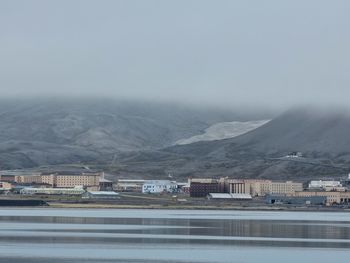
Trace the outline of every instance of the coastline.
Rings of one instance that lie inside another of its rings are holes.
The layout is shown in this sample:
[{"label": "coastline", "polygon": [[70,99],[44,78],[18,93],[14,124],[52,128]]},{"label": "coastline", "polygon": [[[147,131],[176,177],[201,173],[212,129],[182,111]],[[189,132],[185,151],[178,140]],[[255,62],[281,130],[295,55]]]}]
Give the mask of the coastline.
[{"label": "coastline", "polygon": [[160,205],[156,204],[150,205],[137,205],[117,204],[95,203],[81,204],[83,203],[70,203],[52,202],[48,202],[48,206],[41,206],[42,208],[47,209],[71,209],[135,209],[141,209],[164,210],[205,210],[246,211],[279,211],[277,212],[285,211],[308,212],[350,212],[350,208],[330,207],[304,207],[272,206],[253,206],[249,207],[245,206],[220,206],[210,205],[205,206],[181,205]]}]

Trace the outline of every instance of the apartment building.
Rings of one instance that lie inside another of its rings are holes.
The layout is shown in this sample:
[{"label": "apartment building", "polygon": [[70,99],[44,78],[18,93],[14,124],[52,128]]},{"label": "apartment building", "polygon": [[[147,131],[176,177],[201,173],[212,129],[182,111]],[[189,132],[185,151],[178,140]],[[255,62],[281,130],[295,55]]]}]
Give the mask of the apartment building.
[{"label": "apartment building", "polygon": [[285,181],[287,182],[271,182],[271,188],[269,194],[279,194],[292,195],[297,191],[302,191],[303,189],[303,185],[304,184],[290,181]]},{"label": "apartment building", "polygon": [[100,174],[83,174],[79,175],[57,175],[56,178],[56,187],[61,187],[70,188],[74,187],[78,185],[85,186],[98,186],[99,184],[99,180],[101,176]]},{"label": "apartment building", "polygon": [[37,175],[16,175],[14,181],[19,184],[41,184],[42,182],[41,175],[39,174]]},{"label": "apartment building", "polygon": [[101,178],[103,178],[103,173],[92,173],[70,174],[59,174],[55,173],[57,174],[49,174],[41,175],[41,181],[43,184],[47,184],[53,186],[51,187],[64,188],[73,188],[76,186],[82,186],[86,187],[93,186],[99,186],[100,177]]},{"label": "apartment building", "polygon": [[15,182],[15,175],[9,174],[1,174],[0,177],[0,181],[4,182],[8,182],[12,183]]},{"label": "apartment building", "polygon": [[[303,187],[302,183],[293,182],[291,181],[281,182],[277,182],[269,180],[249,179],[224,179],[224,192],[230,193],[234,193],[249,194],[253,196],[264,196],[268,194],[274,194],[293,195],[297,191],[302,191]],[[219,179],[222,186],[223,179]]]},{"label": "apartment building", "polygon": [[190,196],[193,197],[205,197],[210,193],[216,193],[220,192],[220,189],[218,180],[212,179],[191,179],[190,182]]}]

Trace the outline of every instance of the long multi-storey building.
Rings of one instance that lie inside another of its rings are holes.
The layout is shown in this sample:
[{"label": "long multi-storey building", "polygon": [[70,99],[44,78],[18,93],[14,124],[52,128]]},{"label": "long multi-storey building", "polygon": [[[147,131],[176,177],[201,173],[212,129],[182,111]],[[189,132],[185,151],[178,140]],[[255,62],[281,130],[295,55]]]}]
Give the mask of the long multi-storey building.
[{"label": "long multi-storey building", "polygon": [[190,196],[193,197],[205,197],[210,193],[216,193],[220,192],[220,189],[218,180],[212,179],[191,179],[190,182]]},{"label": "long multi-storey building", "polygon": [[269,180],[249,179],[230,179],[224,178],[219,180],[221,185],[220,188],[223,189],[223,192],[232,193],[236,193],[249,194],[253,196],[264,196],[268,194],[274,194],[293,195],[297,191],[302,191],[304,186],[300,183],[290,181],[282,182],[278,182]]},{"label": "long multi-storey building", "polygon": [[167,180],[154,180],[152,181],[147,181],[143,184],[142,189],[142,193],[159,193],[168,192],[173,193],[177,191],[177,186],[176,182],[171,181]]},{"label": "long multi-storey building", "polygon": [[14,182],[15,182],[19,184],[40,184],[42,183],[42,179],[40,174],[36,175],[16,175],[14,178]]},{"label": "long multi-storey building", "polygon": [[317,196],[326,197],[326,201],[328,205],[339,204],[350,204],[350,192],[332,191],[300,191],[296,192],[295,192],[294,196],[299,197],[308,197]]},{"label": "long multi-storey building", "polygon": [[64,188],[72,188],[76,186],[86,186],[84,187],[93,186],[99,186],[99,184],[100,178],[104,178],[102,173],[82,173],[80,174],[51,174],[41,175],[41,179],[43,184],[47,184],[53,187]]},{"label": "long multi-storey building", "polygon": [[60,188],[73,188],[76,186],[81,186],[88,187],[95,186],[99,187],[101,179],[105,183],[106,183],[106,180],[103,180],[104,176],[102,171],[102,173],[62,173],[42,174],[20,175],[11,175],[11,177],[2,176],[3,181],[26,185],[38,185],[43,184],[47,185],[51,187]]}]

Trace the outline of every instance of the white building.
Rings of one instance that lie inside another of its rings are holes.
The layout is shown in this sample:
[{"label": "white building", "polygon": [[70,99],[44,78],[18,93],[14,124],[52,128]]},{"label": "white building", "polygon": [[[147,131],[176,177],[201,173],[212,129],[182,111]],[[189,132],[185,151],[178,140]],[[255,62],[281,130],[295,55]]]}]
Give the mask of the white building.
[{"label": "white building", "polygon": [[342,187],[342,183],[341,185],[340,181],[333,181],[335,180],[329,181],[325,181],[319,180],[317,181],[311,181],[309,184],[308,188],[311,189],[319,188],[323,189],[330,188],[337,188]]},{"label": "white building", "polygon": [[152,181],[147,181],[143,184],[142,189],[142,193],[161,193],[166,192],[171,193],[176,192],[178,187],[176,183],[176,182],[171,181],[167,180],[156,180]]},{"label": "white building", "polygon": [[33,188],[27,187],[29,188],[24,188],[19,192],[23,195],[81,195],[86,192],[85,191],[82,187],[68,188]]}]

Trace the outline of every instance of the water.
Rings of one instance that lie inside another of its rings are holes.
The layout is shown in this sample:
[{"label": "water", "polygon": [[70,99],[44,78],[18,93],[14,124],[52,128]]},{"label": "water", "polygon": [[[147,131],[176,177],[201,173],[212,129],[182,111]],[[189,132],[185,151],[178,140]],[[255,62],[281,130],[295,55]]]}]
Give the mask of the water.
[{"label": "water", "polygon": [[350,213],[292,212],[219,211],[159,210],[124,210],[102,209],[57,209],[40,208],[36,209],[0,209],[0,262],[23,263],[62,262],[66,263],[89,262],[184,262],[188,263],[213,262],[285,262],[329,262],[335,259],[347,262],[350,258]]}]

